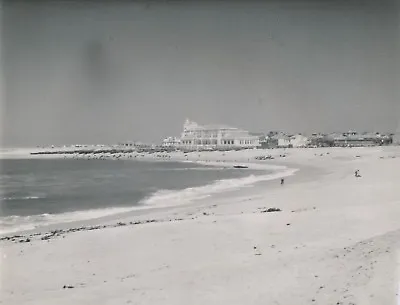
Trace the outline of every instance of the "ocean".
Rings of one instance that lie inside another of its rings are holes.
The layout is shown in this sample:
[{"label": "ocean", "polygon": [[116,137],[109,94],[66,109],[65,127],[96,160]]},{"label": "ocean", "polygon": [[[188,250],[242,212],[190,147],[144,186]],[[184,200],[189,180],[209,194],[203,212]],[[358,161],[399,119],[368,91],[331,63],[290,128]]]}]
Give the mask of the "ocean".
[{"label": "ocean", "polygon": [[0,234],[31,229],[45,225],[96,218],[141,208],[171,206],[171,205],[186,204],[213,194],[248,186],[265,178],[272,171],[226,168],[187,162],[144,162],[128,160],[83,160],[61,159],[3,159],[1,165],[0,185],[1,195]]}]

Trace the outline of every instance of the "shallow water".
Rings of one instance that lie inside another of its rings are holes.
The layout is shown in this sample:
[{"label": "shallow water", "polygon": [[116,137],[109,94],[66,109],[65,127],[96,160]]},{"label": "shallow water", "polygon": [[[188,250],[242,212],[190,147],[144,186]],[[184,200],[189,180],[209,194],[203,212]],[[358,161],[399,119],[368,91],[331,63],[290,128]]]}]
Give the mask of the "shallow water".
[{"label": "shallow water", "polygon": [[142,162],[127,160],[83,160],[61,159],[11,159],[2,161],[0,180],[1,202],[0,232],[21,229],[27,229],[46,224],[95,218],[138,208],[144,208],[148,206],[164,206],[170,204],[181,204],[205,197],[213,193],[251,184],[256,176],[267,173],[262,171],[205,166],[194,163],[164,162]]}]

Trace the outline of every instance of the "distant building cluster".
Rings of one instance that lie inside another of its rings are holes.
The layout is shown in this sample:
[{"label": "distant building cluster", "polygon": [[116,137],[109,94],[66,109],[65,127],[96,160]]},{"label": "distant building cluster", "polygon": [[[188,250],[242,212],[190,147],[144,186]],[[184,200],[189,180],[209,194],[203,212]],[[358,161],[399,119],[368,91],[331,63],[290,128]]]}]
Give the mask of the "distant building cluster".
[{"label": "distant building cluster", "polygon": [[270,132],[267,134],[254,133],[238,128],[222,125],[201,125],[187,119],[183,126],[183,130],[180,137],[169,137],[163,140],[162,147],[170,149],[176,149],[188,151],[205,150],[223,150],[244,149],[267,148],[298,148],[321,147],[352,147],[389,145],[393,143],[400,144],[400,134],[362,133],[358,133],[354,131],[326,134],[315,133],[309,136],[301,134],[296,134],[292,135],[281,132]]},{"label": "distant building cluster", "polygon": [[117,144],[116,147],[124,147],[129,148],[142,149],[146,149],[155,148],[156,145],[139,142],[134,142],[128,141],[126,142],[122,142]]},{"label": "distant building cluster", "polygon": [[[75,144],[58,147],[51,145],[47,147],[53,150],[60,148],[67,149],[72,152],[75,150],[90,151],[99,151],[113,149],[120,151],[155,152],[180,150],[185,151],[222,150],[222,151],[231,150],[251,149],[296,148],[339,147],[360,147],[394,145],[400,145],[400,131],[389,134],[362,132],[351,131],[340,133],[332,133],[328,134],[318,133],[314,133],[308,136],[301,134],[289,134],[282,132],[272,131],[267,134],[250,132],[239,128],[222,125],[201,125],[187,119],[183,125],[183,130],[180,137],[168,137],[164,139],[161,145],[130,141],[122,142],[112,146],[100,144],[94,145]],[[37,148],[46,148],[46,146],[40,147]]]},{"label": "distant building cluster", "polygon": [[351,131],[343,133],[322,134],[314,135],[310,138],[310,147],[324,147],[328,146],[335,147],[361,147],[376,146],[389,145],[393,143],[393,135],[390,135],[378,133],[358,133],[354,131]]},{"label": "distant building cluster", "polygon": [[266,137],[264,147],[267,148],[292,148],[292,147],[296,148],[307,147],[309,144],[309,138],[301,134],[291,135],[281,132],[270,132]]}]

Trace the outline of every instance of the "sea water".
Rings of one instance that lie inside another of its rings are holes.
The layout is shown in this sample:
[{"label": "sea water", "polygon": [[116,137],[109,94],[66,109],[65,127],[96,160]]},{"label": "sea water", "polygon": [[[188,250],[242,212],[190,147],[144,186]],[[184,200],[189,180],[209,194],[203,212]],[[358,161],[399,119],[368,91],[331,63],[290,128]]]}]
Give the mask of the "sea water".
[{"label": "sea water", "polygon": [[271,173],[265,170],[235,169],[231,166],[208,166],[204,164],[185,162],[146,162],[127,160],[85,160],[63,159],[6,159],[1,161],[0,189],[1,193],[0,226],[0,234],[30,229],[43,225],[96,218],[141,208],[160,207],[183,204],[189,204],[196,200],[218,193],[251,185]]}]

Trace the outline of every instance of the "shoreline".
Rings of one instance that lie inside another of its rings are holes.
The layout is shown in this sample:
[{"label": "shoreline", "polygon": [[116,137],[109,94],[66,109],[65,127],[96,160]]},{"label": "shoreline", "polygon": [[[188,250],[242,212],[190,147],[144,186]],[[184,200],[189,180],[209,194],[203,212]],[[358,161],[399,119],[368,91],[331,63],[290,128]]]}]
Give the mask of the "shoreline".
[{"label": "shoreline", "polygon": [[[244,186],[234,189],[210,194],[208,198],[195,200],[187,204],[184,203],[167,206],[143,206],[133,207],[132,210],[127,211],[94,218],[44,225],[33,229],[23,230],[0,234],[0,242],[4,241],[21,242],[31,242],[39,237],[46,237],[40,240],[48,240],[52,238],[71,233],[86,231],[99,230],[124,226],[141,225],[149,223],[158,223],[188,220],[193,220],[203,216],[209,216],[203,214],[195,217],[177,218],[170,217],[178,212],[183,212],[190,216],[194,214],[193,211],[201,209],[206,209],[227,204],[226,201],[237,200],[244,198],[258,197],[267,191],[279,187],[275,182],[282,177],[294,177],[293,185],[303,182],[304,177],[297,178],[296,175],[304,176],[305,166],[299,166],[296,168],[289,168],[284,165],[273,165],[272,168],[276,169],[287,169],[289,172],[284,173],[278,172],[271,173],[265,176],[275,176],[252,183],[250,189],[252,190],[246,190]],[[311,178],[311,182],[319,178],[318,174]],[[203,161],[193,162],[203,164]],[[270,167],[263,166],[264,170]],[[177,190],[177,192],[186,190],[185,189]],[[322,171],[316,171],[321,175]],[[214,183],[222,180],[217,180],[212,183]],[[172,160],[172,162],[180,162],[178,161]],[[219,162],[214,165],[219,166]],[[208,184],[200,187],[212,185]],[[263,213],[261,210],[257,212]]]},{"label": "shoreline", "polygon": [[[195,204],[200,205],[209,200],[224,200],[224,198],[235,198],[235,196],[251,196],[255,193],[260,193],[264,191],[265,187],[270,187],[275,180],[285,177],[296,177],[300,168],[304,169],[307,168],[308,181],[317,180],[317,176],[324,172],[321,165],[308,164],[305,160],[298,160],[295,162],[286,161],[286,157],[292,154],[314,151],[318,151],[318,149],[277,149],[273,150],[252,150],[221,152],[194,152],[188,153],[176,152],[168,154],[168,159],[163,159],[155,158],[154,154],[139,153],[144,157],[131,159],[128,154],[120,159],[109,159],[109,161],[116,161],[121,160],[125,161],[148,162],[166,162],[193,163],[205,166],[232,168],[235,165],[244,165],[248,166],[248,170],[273,170],[274,172],[267,175],[262,179],[263,175],[257,175],[258,179],[249,183],[238,187],[238,190],[234,189],[227,189],[220,191],[210,193],[205,200],[195,198],[194,202],[175,204],[171,204],[164,206],[158,204],[127,207],[109,207],[110,214],[96,217],[90,217],[78,220],[69,220],[41,225],[39,227],[26,229],[19,229],[8,232],[0,233],[0,237],[22,234],[43,232],[60,229],[70,229],[78,226],[97,225],[112,221],[116,222],[121,219],[162,212],[167,212],[172,209],[182,208],[184,209]],[[61,155],[39,155],[40,159],[75,159],[72,154],[65,158]],[[254,160],[259,155],[270,155],[274,153],[275,160]],[[200,186],[195,188],[209,187],[218,182],[231,179],[222,179]],[[90,210],[76,211],[76,213],[92,212],[97,213],[97,209]],[[21,159],[38,159],[37,156],[32,157],[26,154]],[[248,186],[253,186],[251,191],[245,191]],[[315,173],[309,173],[309,168],[313,168]],[[175,190],[175,193],[185,191],[185,189]],[[87,156],[76,159],[81,160],[86,160]],[[346,150],[334,148],[337,151],[346,151]],[[277,159],[284,154],[285,158]],[[148,198],[152,198],[155,193],[154,193]],[[291,179],[296,182],[297,178]],[[250,175],[238,179],[246,178]],[[300,181],[305,179],[303,176]]]},{"label": "shoreline", "polygon": [[[0,233],[0,240],[11,236],[28,235],[58,230],[67,230],[85,226],[98,226],[111,221],[117,222],[118,220],[145,215],[150,215],[159,212],[167,212],[172,209],[183,208],[189,208],[202,202],[202,199],[194,199],[194,202],[174,203],[164,206],[159,203],[147,203],[143,205],[128,207],[112,207],[102,210],[111,212],[107,215],[90,217],[78,220],[67,220],[54,223],[44,224],[34,228],[18,229],[12,230]],[[250,185],[255,185],[284,177],[295,175],[298,169],[291,169],[284,165],[268,164],[262,164],[254,162],[246,162],[240,163],[249,167],[245,170],[256,171],[268,171],[268,174],[257,174],[253,181],[235,187],[215,191],[209,190],[207,196],[207,200],[212,200],[221,196],[229,196],[229,193],[242,189]],[[226,169],[230,169],[238,163],[228,161],[182,160],[178,158],[166,160],[167,161],[159,160],[133,159],[125,158],[122,160],[141,162],[165,162],[192,163],[210,167],[222,167]],[[239,178],[228,178],[220,180],[215,180],[207,184],[194,187],[195,188],[210,188],[218,183],[222,183],[228,181],[242,180],[248,178],[253,177],[253,173]],[[59,216],[76,213],[95,213],[100,210],[94,209],[92,210],[85,210],[66,213],[52,214],[55,216]],[[141,200],[146,201],[153,199],[162,200],[156,197],[156,192],[147,197]],[[171,195],[178,194],[188,189],[178,189],[180,190],[171,191]],[[34,216],[42,216],[40,215],[31,215]]]}]

